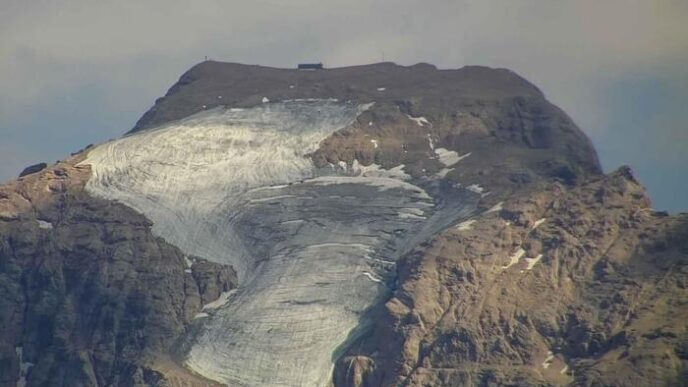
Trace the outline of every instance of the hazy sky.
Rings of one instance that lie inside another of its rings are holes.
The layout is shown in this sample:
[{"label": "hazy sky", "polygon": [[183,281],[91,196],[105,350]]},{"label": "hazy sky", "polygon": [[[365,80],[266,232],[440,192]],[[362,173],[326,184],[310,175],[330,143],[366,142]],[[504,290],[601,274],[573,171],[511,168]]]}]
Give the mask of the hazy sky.
[{"label": "hazy sky", "polygon": [[562,107],[594,141],[606,171],[629,164],[649,190],[657,209],[688,211],[688,9],[688,0],[591,0],[418,1],[306,0],[188,1],[160,0],[103,2],[86,0],[19,1],[0,0],[0,182],[15,176],[26,165],[42,161],[52,162],[90,143],[95,143],[119,136],[130,129],[143,112],[176,81],[184,71],[207,56],[216,60],[289,67],[304,61],[321,61],[330,67],[378,62],[384,59],[407,65],[426,61],[445,69],[474,64],[511,68],[541,88],[552,102]]}]

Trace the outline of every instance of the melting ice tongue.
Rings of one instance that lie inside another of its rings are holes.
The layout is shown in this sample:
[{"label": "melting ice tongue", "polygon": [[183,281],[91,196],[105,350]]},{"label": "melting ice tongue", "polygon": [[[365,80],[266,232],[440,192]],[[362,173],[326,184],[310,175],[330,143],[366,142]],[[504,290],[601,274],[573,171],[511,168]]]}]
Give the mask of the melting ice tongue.
[{"label": "melting ice tongue", "polygon": [[317,169],[306,155],[316,150],[321,141],[337,130],[352,124],[366,106],[327,100],[310,100],[263,104],[250,109],[214,109],[174,123],[109,142],[92,150],[84,163],[92,165],[93,175],[86,188],[93,194],[120,201],[140,211],[154,222],[153,232],[190,254],[233,265],[240,273],[241,285],[225,304],[205,317],[195,320],[200,325],[186,356],[186,366],[203,376],[234,386],[324,386],[330,382],[334,351],[361,322],[362,313],[388,291],[384,280],[411,235],[421,234],[436,217],[432,198],[422,189],[404,180],[404,173],[362,177],[338,168]]}]

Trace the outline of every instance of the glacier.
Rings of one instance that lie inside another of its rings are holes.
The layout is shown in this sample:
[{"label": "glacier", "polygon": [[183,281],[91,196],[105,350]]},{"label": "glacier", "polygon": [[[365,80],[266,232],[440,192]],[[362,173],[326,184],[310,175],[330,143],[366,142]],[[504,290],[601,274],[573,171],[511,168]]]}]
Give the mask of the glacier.
[{"label": "glacier", "polygon": [[195,318],[182,355],[188,368],[202,376],[233,386],[325,386],[330,383],[333,365],[339,352],[368,326],[367,311],[387,296],[394,286],[394,264],[397,259],[440,230],[473,215],[479,195],[437,179],[412,179],[401,166],[386,170],[375,164],[365,167],[357,163],[317,168],[309,156],[327,136],[354,123],[360,114],[372,105],[329,100],[268,101],[244,110],[219,107],[145,131],[95,146],[82,163],[91,165],[92,174],[85,188],[93,195],[121,202],[146,215],[153,223],[152,232],[180,248],[185,253],[234,266],[239,275],[240,287]]}]

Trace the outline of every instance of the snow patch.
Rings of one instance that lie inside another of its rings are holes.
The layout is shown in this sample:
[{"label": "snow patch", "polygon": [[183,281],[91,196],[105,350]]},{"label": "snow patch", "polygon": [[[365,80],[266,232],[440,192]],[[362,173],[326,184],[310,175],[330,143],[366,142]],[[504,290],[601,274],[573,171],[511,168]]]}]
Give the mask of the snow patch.
[{"label": "snow patch", "polygon": [[532,270],[533,267],[542,259],[543,255],[541,253],[534,258],[525,258],[525,260],[527,264],[526,270]]},{"label": "snow patch", "polygon": [[453,170],[455,169],[453,168],[443,168],[435,174],[436,177],[441,178],[445,178],[447,174]]},{"label": "snow patch", "polygon": [[369,260],[378,263],[390,266],[392,266],[396,264],[395,262],[381,259],[375,258],[370,257],[369,255],[365,255],[363,258],[367,260]]},{"label": "snow patch", "polygon": [[374,148],[378,148],[378,141],[374,139],[372,139],[369,141],[373,144]]},{"label": "snow patch", "polygon": [[485,212],[485,213],[489,213],[496,212],[503,210],[503,202],[499,201],[501,202],[499,202]]},{"label": "snow patch", "polygon": [[193,319],[198,319],[202,318],[209,317],[209,314],[204,312],[200,312],[195,315]]},{"label": "snow patch", "polygon": [[411,176],[404,172],[405,165],[401,164],[393,168],[389,169],[384,169],[379,165],[374,163],[367,166],[362,165],[355,159],[352,165],[352,171],[360,176],[367,177],[379,177],[403,180],[407,180],[411,179]]},{"label": "snow patch", "polygon": [[546,218],[542,218],[538,220],[533,224],[531,230],[534,230],[539,226],[546,221]]},{"label": "snow patch", "polygon": [[30,368],[34,366],[34,364],[30,362],[23,362],[23,347],[19,346],[15,348],[15,352],[18,358],[20,367],[20,374],[18,379],[16,383],[16,387],[26,387],[27,383],[27,378]]},{"label": "snow patch", "polygon": [[502,269],[507,269],[516,264],[519,262],[520,258],[524,256],[525,252],[524,248],[518,247],[520,248],[509,257],[509,262],[507,265],[503,266],[502,265]]},{"label": "snow patch", "polygon": [[453,165],[457,163],[471,154],[470,152],[466,154],[459,156],[457,152],[448,150],[444,148],[437,148],[433,150],[438,157],[439,161],[444,165],[448,167]]},{"label": "snow patch", "polygon": [[466,189],[473,192],[478,194],[482,194],[484,192],[484,188],[477,184],[472,184],[468,186],[467,185]]},{"label": "snow patch", "polygon": [[39,228],[44,229],[53,229],[53,224],[49,222],[42,220],[38,219],[37,221],[38,225]]},{"label": "snow patch", "polygon": [[362,274],[369,278],[371,281],[379,283],[383,283],[382,279],[379,278],[375,276],[369,272],[366,271],[362,273]]},{"label": "snow patch", "polygon": [[432,197],[429,196],[426,191],[421,188],[406,182],[396,179],[384,177],[348,176],[324,176],[306,180],[303,182],[321,186],[347,184],[359,184],[377,187],[380,191],[384,191],[394,189],[402,189],[412,192],[416,198],[426,200],[432,201]]},{"label": "snow patch", "polygon": [[431,134],[428,133],[427,136],[429,144],[429,146],[433,152],[435,148],[433,139],[432,138]]},{"label": "snow patch", "polygon": [[406,115],[409,119],[417,123],[418,126],[424,126],[425,124],[429,124],[430,126],[430,122],[424,117],[413,117],[410,115]]},{"label": "snow patch", "polygon": [[372,250],[370,246],[364,244],[356,243],[348,243],[328,242],[324,242],[326,243],[312,244],[305,247],[308,248],[322,248],[341,247],[345,247],[345,248],[349,247],[363,250],[367,252],[371,252]]},{"label": "snow patch", "polygon": [[274,201],[287,198],[294,198],[298,196],[292,195],[276,195],[278,196],[265,197],[261,198],[249,199],[249,203],[260,203]]},{"label": "snow patch", "polygon": [[424,211],[422,209],[413,207],[414,208],[404,208],[399,211],[398,216],[399,218],[408,219],[427,219],[424,215]]},{"label": "snow patch", "polygon": [[460,223],[456,226],[457,230],[461,231],[465,231],[470,230],[473,228],[472,224],[476,223],[476,220],[472,219],[470,219]]},{"label": "snow patch", "polygon": [[267,97],[263,97],[262,99],[262,103],[267,103],[271,101],[267,98]]},{"label": "snow patch", "polygon": [[386,90],[386,88],[384,87],[379,87],[378,86],[377,91],[381,92]]},{"label": "snow patch", "polygon": [[547,354],[547,356],[544,361],[543,360],[542,366],[544,369],[548,369],[554,359],[554,353],[553,355],[552,351],[548,351]]},{"label": "snow patch", "polygon": [[218,299],[207,304],[202,307],[202,311],[214,310],[219,308],[225,305],[229,300],[231,296],[235,291],[236,290],[234,290],[226,292],[222,292],[218,298]]},{"label": "snow patch", "polygon": [[304,220],[300,219],[296,219],[292,220],[289,220],[281,222],[281,224],[300,224],[304,223]]}]

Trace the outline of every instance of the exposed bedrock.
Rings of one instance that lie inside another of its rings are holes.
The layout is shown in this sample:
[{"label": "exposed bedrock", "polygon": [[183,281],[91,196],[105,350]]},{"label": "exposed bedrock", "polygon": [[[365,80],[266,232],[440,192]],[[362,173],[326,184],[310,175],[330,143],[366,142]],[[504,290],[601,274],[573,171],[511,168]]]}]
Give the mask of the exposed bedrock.
[{"label": "exposed bedrock", "polygon": [[[150,221],[127,206],[91,196],[82,189],[90,174],[89,166],[75,166],[84,156],[77,156],[11,182],[0,187],[0,386],[115,386],[154,385],[168,376],[169,367],[161,367],[161,361],[202,306],[237,286],[236,275],[230,267],[186,256],[177,248],[152,234]],[[171,387],[178,381],[193,382],[202,387],[210,382],[181,369],[170,379]]]}]

